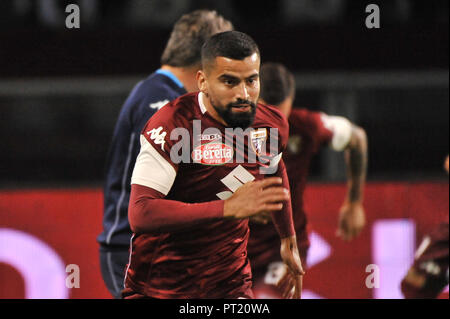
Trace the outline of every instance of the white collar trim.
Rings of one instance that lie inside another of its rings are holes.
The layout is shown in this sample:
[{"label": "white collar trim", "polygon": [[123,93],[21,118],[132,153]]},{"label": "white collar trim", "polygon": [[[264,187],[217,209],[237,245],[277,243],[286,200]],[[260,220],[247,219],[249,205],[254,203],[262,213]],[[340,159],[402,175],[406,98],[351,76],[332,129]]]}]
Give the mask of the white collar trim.
[{"label": "white collar trim", "polygon": [[198,97],[198,101],[200,109],[203,115],[204,114],[207,110],[203,102],[203,98],[204,94],[201,92],[199,92]]}]

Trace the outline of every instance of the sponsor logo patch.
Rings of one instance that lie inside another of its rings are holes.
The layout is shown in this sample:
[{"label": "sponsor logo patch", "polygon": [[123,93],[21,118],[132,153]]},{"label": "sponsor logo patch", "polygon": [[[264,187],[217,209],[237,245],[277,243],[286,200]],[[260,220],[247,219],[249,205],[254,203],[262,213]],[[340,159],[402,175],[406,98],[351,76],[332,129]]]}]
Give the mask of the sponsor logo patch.
[{"label": "sponsor logo patch", "polygon": [[229,162],[233,159],[234,152],[233,148],[225,144],[221,143],[212,142],[212,143],[203,144],[194,149],[191,155],[194,163],[206,165],[222,165]]}]

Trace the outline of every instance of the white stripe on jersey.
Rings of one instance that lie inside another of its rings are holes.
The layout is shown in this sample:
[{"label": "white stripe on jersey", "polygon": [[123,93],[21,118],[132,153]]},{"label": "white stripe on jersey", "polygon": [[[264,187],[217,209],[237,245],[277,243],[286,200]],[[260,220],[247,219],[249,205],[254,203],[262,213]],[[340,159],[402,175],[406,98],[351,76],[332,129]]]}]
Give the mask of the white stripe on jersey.
[{"label": "white stripe on jersey", "polygon": [[131,263],[133,249],[133,245],[132,245],[135,234],[133,234],[130,240],[129,256],[128,263],[125,273],[124,282],[123,280],[123,285],[124,289],[127,288],[126,285],[126,281],[128,273]]},{"label": "white stripe on jersey", "polygon": [[200,92],[198,94],[198,101],[200,109],[203,115],[207,110],[203,102],[203,94],[204,93]]},{"label": "white stripe on jersey", "polygon": [[146,139],[142,134],[140,138],[141,145],[141,149],[136,161],[131,180],[131,184],[136,184],[149,187],[165,195],[167,195],[172,187],[176,176],[176,172],[173,166],[161,155],[158,152]]},{"label": "white stripe on jersey", "polygon": [[416,252],[415,257],[415,259],[419,259],[420,257],[425,251],[429,246],[431,243],[431,238],[428,236],[426,236],[423,240]]}]

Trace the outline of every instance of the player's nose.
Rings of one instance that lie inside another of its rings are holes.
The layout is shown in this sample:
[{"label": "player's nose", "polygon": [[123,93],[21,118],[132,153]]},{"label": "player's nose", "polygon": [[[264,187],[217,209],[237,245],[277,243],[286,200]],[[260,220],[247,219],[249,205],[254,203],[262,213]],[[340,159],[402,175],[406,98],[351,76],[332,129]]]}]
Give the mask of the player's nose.
[{"label": "player's nose", "polygon": [[236,98],[238,99],[245,100],[249,100],[249,96],[247,87],[246,87],[245,83],[242,83],[238,86],[237,87]]}]

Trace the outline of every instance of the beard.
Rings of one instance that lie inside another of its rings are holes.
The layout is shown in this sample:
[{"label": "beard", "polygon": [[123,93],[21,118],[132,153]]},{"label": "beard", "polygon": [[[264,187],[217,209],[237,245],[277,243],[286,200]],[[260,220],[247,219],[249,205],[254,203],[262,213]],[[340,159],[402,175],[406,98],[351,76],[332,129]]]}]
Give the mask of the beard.
[{"label": "beard", "polygon": [[[255,117],[256,111],[256,104],[248,100],[244,100],[238,99],[236,102],[230,103],[223,107],[218,107],[211,101],[212,105],[216,111],[228,125],[229,127],[236,128],[240,128],[244,129],[250,127],[253,123]],[[247,105],[251,107],[250,111],[246,112],[233,112],[233,107],[239,107],[243,105]]]}]

